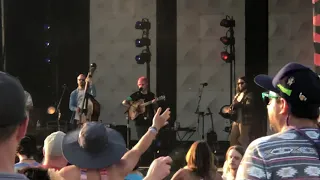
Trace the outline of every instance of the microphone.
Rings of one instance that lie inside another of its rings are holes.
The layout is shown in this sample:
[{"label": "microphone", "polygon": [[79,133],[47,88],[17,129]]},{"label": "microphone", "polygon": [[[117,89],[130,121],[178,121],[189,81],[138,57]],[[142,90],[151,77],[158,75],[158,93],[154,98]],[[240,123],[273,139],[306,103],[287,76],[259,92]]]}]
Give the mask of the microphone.
[{"label": "microphone", "polygon": [[141,86],[139,89],[140,93],[143,89]]},{"label": "microphone", "polygon": [[67,86],[68,85],[64,84],[63,83],[62,88],[66,88]]},{"label": "microphone", "polygon": [[205,86],[209,85],[207,84],[209,83],[200,83],[200,85]]}]

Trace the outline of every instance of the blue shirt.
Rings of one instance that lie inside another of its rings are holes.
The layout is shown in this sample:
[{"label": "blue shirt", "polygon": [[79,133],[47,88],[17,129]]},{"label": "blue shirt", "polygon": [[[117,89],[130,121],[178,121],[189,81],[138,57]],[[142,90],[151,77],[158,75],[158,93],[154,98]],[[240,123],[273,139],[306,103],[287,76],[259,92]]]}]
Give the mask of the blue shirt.
[{"label": "blue shirt", "polygon": [[131,173],[133,174],[128,174],[125,178],[124,180],[143,180],[143,176],[142,176],[139,174]]},{"label": "blue shirt", "polygon": [[41,166],[41,164],[37,162],[31,163],[33,164],[25,163],[21,162],[22,163],[18,162],[20,163],[16,163],[14,166],[14,170],[17,174],[18,171],[28,167],[34,167]]}]

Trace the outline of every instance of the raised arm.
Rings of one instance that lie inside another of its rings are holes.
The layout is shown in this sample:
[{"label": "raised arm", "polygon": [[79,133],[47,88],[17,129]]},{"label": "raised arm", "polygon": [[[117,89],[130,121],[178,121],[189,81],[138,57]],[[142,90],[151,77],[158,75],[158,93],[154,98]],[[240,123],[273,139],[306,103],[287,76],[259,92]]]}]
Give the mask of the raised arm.
[{"label": "raised arm", "polygon": [[162,109],[160,108],[159,107],[153,119],[153,123],[152,127],[154,128],[148,130],[145,135],[141,138],[137,144],[123,156],[118,167],[119,168],[119,172],[125,177],[126,175],[132,171],[138,162],[142,154],[148,149],[155,138],[159,130],[168,123],[167,121],[169,118],[171,113],[169,108],[160,115]]}]

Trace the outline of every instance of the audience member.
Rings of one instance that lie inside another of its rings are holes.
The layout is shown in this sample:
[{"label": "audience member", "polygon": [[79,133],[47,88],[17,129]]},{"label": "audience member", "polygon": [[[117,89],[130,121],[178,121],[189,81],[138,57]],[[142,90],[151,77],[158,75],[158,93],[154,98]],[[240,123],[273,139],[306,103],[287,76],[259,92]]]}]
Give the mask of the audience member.
[{"label": "audience member", "polygon": [[68,161],[64,158],[62,150],[62,144],[65,133],[60,131],[59,131],[51,133],[49,136],[48,135],[44,141],[43,154],[44,158],[42,163],[42,167],[45,168],[53,168],[57,170],[59,170],[67,165]]},{"label": "audience member", "polygon": [[23,174],[14,174],[14,167],[16,152],[21,139],[25,136],[28,124],[28,118],[26,118],[25,109],[25,97],[24,90],[22,86],[15,77],[3,72],[0,72],[0,94],[1,98],[0,111],[0,180],[6,180],[10,179],[21,180],[27,179]]},{"label": "audience member", "polygon": [[63,168],[60,172],[60,175],[66,179],[90,179],[95,177],[99,177],[102,179],[123,180],[135,167],[141,156],[149,147],[155,138],[159,130],[168,123],[167,121],[170,116],[170,110],[168,109],[160,115],[162,109],[159,107],[153,119],[153,124],[146,133],[134,147],[127,152],[123,137],[116,131],[110,128],[105,127],[103,124],[95,122],[86,122],[81,129],[72,132],[66,135],[63,142],[63,153],[67,160],[74,165]]},{"label": "audience member", "polygon": [[265,75],[258,75],[255,79],[255,83],[269,91],[262,94],[262,95],[267,104],[270,125],[277,133],[273,135],[260,138],[254,141],[250,144],[238,169],[237,175],[236,179],[270,179],[274,180],[283,179],[319,179],[320,173],[320,143],[319,139],[320,131],[317,125],[317,119],[319,115],[320,98],[319,94],[320,90],[320,80],[317,74],[310,69],[300,64],[294,63],[290,63],[286,65],[272,78]]},{"label": "audience member", "polygon": [[17,155],[19,159],[19,162],[14,165],[15,172],[19,172],[18,171],[27,167],[34,167],[42,165],[34,159],[34,157],[36,154],[37,149],[36,148],[36,143],[30,137],[26,136],[20,141],[17,151]]},{"label": "audience member", "polygon": [[234,180],[236,177],[237,171],[241,161],[245,152],[244,148],[241,146],[236,145],[236,146],[230,146],[226,153],[226,160],[223,167],[223,173],[222,178],[225,180]]},{"label": "audience member", "polygon": [[222,180],[221,176],[218,172],[217,174],[217,169],[214,164],[214,159],[213,154],[211,149],[205,141],[195,141],[191,146],[186,156],[186,158],[187,166],[186,166],[178,171],[174,174],[172,180],[197,180],[201,179],[212,180]]}]

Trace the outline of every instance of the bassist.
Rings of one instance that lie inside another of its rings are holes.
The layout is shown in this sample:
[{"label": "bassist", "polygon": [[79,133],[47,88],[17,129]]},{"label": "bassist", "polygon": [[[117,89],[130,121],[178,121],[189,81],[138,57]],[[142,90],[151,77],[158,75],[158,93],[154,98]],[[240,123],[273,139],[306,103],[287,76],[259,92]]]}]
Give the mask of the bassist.
[{"label": "bassist", "polygon": [[[85,86],[86,82],[89,83],[88,86],[87,93],[88,93],[94,97],[96,96],[96,91],[95,87],[92,83],[90,78],[85,78],[87,77],[83,74],[80,74],[77,78],[77,82],[78,86],[70,95],[69,108],[73,113],[72,117],[70,121],[70,125],[72,126],[72,129],[82,126],[80,125],[85,122],[80,122],[80,121],[82,118],[80,116],[80,111],[82,106],[83,98],[85,98]],[[89,102],[87,107],[89,110],[91,105]]]},{"label": "bassist", "polygon": [[[137,82],[137,87],[138,85],[139,90],[135,92],[128,97],[122,103],[124,106],[129,107],[132,103],[133,102],[143,99],[145,101],[143,102],[152,101],[150,100],[155,101],[155,94],[149,91],[148,90],[148,79],[145,77],[140,77]],[[139,115],[134,119],[136,130],[137,135],[139,140],[144,134],[145,134],[150,126],[151,126],[153,117],[157,108],[157,105],[153,103],[152,105],[146,106],[146,108],[145,112]]]}]

